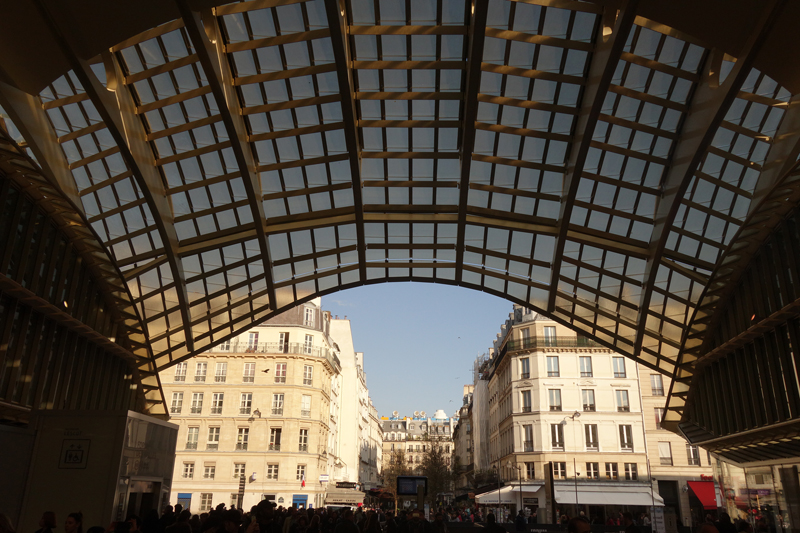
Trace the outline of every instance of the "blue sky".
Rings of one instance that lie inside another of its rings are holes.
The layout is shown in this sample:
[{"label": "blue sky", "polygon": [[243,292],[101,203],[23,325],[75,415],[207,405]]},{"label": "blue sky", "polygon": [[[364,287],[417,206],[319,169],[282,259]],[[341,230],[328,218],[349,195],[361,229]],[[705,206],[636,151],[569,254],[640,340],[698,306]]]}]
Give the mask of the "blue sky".
[{"label": "blue sky", "polygon": [[477,355],[487,352],[500,327],[512,309],[512,304],[506,300],[470,289],[426,283],[382,283],[338,292],[322,298],[322,306],[333,314],[350,319],[355,349],[364,353],[365,367],[370,395],[381,416],[389,416],[394,409],[409,416],[416,410],[433,414],[436,409],[444,409],[450,416],[460,407],[464,384],[472,383],[471,368]]}]

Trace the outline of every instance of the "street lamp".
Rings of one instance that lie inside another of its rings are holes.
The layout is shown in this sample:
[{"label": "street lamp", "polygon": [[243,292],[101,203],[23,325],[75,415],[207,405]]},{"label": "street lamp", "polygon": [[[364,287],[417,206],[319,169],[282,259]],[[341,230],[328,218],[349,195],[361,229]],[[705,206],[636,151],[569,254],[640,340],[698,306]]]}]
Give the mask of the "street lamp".
[{"label": "street lamp", "polygon": [[[577,459],[574,455],[573,461],[575,476],[575,486],[576,508],[576,513],[580,514],[579,513],[578,506],[578,486],[577,479],[579,474],[577,470]],[[567,418],[575,422],[577,418],[580,418],[581,414],[577,409],[573,414],[564,418],[563,422],[566,423]],[[573,440],[576,444],[576,453],[577,451],[577,438],[575,432],[575,425],[573,425]],[[564,446],[565,452],[566,457],[566,446]]]},{"label": "street lamp", "polygon": [[518,474],[519,484],[520,500],[520,504],[518,512],[523,510],[522,484],[521,467],[518,463],[514,464],[509,460],[506,465],[510,468],[516,468]]},{"label": "street lamp", "polygon": [[496,482],[498,494],[498,513],[501,504],[500,501],[500,495],[499,474],[499,470],[496,465],[492,465],[492,469],[495,473]]}]

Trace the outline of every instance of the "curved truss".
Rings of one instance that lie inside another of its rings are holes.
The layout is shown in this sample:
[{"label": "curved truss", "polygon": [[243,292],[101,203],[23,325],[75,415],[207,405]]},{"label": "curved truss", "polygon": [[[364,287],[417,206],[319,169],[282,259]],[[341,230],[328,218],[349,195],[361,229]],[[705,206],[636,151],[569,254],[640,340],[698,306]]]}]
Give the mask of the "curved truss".
[{"label": "curved truss", "polygon": [[[196,11],[190,1],[176,0],[173,8],[181,16],[119,42],[88,62],[81,58],[82,45],[69,31],[61,7],[39,0],[38,5],[71,70],[35,97],[17,98],[17,117],[31,127],[26,135],[41,165],[96,233],[124,280],[160,369],[197,354],[264,319],[316,295],[369,283],[409,280],[455,284],[496,294],[541,311],[651,368],[677,377],[672,416],[675,420],[724,286],[744,267],[746,256],[733,263],[759,200],[776,190],[798,159],[798,120],[791,92],[754,67],[785,6],[783,1],[760,3],[734,58],[693,37],[642,16],[653,9],[643,1],[501,0],[419,0],[393,4],[372,0],[252,0]],[[793,210],[796,199],[780,204]]]}]

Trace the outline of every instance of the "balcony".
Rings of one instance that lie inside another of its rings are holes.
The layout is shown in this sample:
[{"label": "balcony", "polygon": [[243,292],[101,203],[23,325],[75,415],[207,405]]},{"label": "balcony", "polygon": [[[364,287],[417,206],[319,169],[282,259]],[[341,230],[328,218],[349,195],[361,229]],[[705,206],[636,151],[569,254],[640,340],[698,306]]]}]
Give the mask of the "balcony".
[{"label": "balcony", "polygon": [[588,412],[595,412],[596,410],[596,405],[594,404],[584,404],[583,407],[583,411]]},{"label": "balcony", "polygon": [[215,382],[218,383],[222,383],[226,382],[226,375],[216,375],[215,378]]},{"label": "balcony", "polygon": [[286,383],[286,377],[284,376],[275,376],[274,379],[274,383]]},{"label": "balcony", "polygon": [[185,382],[185,375],[175,375],[174,378],[174,382],[176,383],[181,382]]},{"label": "balcony", "polygon": [[206,380],[206,375],[195,375],[194,380],[196,382],[205,382]]},{"label": "balcony", "polygon": [[617,412],[630,412],[630,407],[628,406],[619,406],[617,410],[619,411]]},{"label": "balcony", "polygon": [[202,412],[202,408],[201,406],[199,407],[191,407],[190,411],[192,415],[193,414],[199,414]]},{"label": "balcony", "polygon": [[689,457],[688,460],[688,464],[691,466],[701,466],[700,458],[698,457]]},{"label": "balcony", "polygon": [[311,416],[311,410],[309,409],[304,409],[302,410],[301,411],[301,417],[308,418]]},{"label": "balcony", "polygon": [[197,448],[197,442],[187,442],[185,446],[185,449],[188,450],[196,450]]},{"label": "balcony", "polygon": [[182,408],[177,406],[171,406],[170,411],[171,414],[180,414],[182,410]]},{"label": "balcony", "polygon": [[663,466],[671,466],[673,465],[673,461],[672,457],[660,457],[660,464]]},{"label": "balcony", "polygon": [[573,337],[560,337],[554,338],[537,337],[535,336],[524,339],[510,340],[504,344],[501,350],[501,358],[506,352],[527,351],[548,347],[563,348],[592,347],[603,348],[603,346],[596,342],[581,336]]},{"label": "balcony", "polygon": [[272,415],[275,416],[282,416],[283,414],[283,407],[279,407],[281,408],[272,408]]},{"label": "balcony", "polygon": [[591,371],[582,371],[581,370],[580,375],[582,378],[589,378],[593,377],[593,372]]},{"label": "balcony", "polygon": [[206,450],[218,450],[219,448],[219,444],[217,443],[207,443],[207,447]]},{"label": "balcony", "polygon": [[554,405],[550,406],[550,411],[562,411],[562,406],[560,405]]},{"label": "balcony", "polygon": [[303,383],[303,385],[311,386],[313,382],[313,380],[312,379],[308,379],[304,378]]},{"label": "balcony", "polygon": [[522,406],[522,412],[525,413],[530,413],[531,411],[531,406],[529,405],[526,405]]},{"label": "balcony", "polygon": [[522,372],[521,375],[521,379],[529,379],[530,377],[530,372]]},{"label": "balcony", "polygon": [[313,346],[309,348],[305,343],[287,343],[273,342],[255,343],[245,342],[239,343],[233,342],[228,345],[222,344],[210,349],[209,353],[255,353],[278,354],[297,354],[310,355],[327,359],[333,368],[341,368],[340,362],[334,352],[320,346]]},{"label": "balcony", "polygon": [[211,411],[211,414],[222,414],[222,407],[212,407],[210,411]]},{"label": "balcony", "polygon": [[279,444],[269,444],[269,451],[280,451],[281,447],[281,445]]},{"label": "balcony", "polygon": [[253,383],[254,381],[254,376],[244,376],[243,379],[243,383]]},{"label": "balcony", "polygon": [[524,441],[524,451],[527,452],[533,452],[534,450],[533,445],[533,441]]},{"label": "balcony", "polygon": [[298,450],[300,452],[308,452],[308,445],[306,444],[300,444]]},{"label": "balcony", "polygon": [[248,448],[248,443],[244,442],[240,442],[236,444],[236,450],[247,450]]}]

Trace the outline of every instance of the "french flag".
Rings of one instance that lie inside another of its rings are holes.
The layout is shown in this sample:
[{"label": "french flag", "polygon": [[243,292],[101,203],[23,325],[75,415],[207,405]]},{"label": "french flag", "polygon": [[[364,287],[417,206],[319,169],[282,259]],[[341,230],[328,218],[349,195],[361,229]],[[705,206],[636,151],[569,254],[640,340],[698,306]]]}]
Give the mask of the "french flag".
[{"label": "french flag", "polygon": [[305,487],[305,474],[302,474],[301,481],[301,487]]}]

